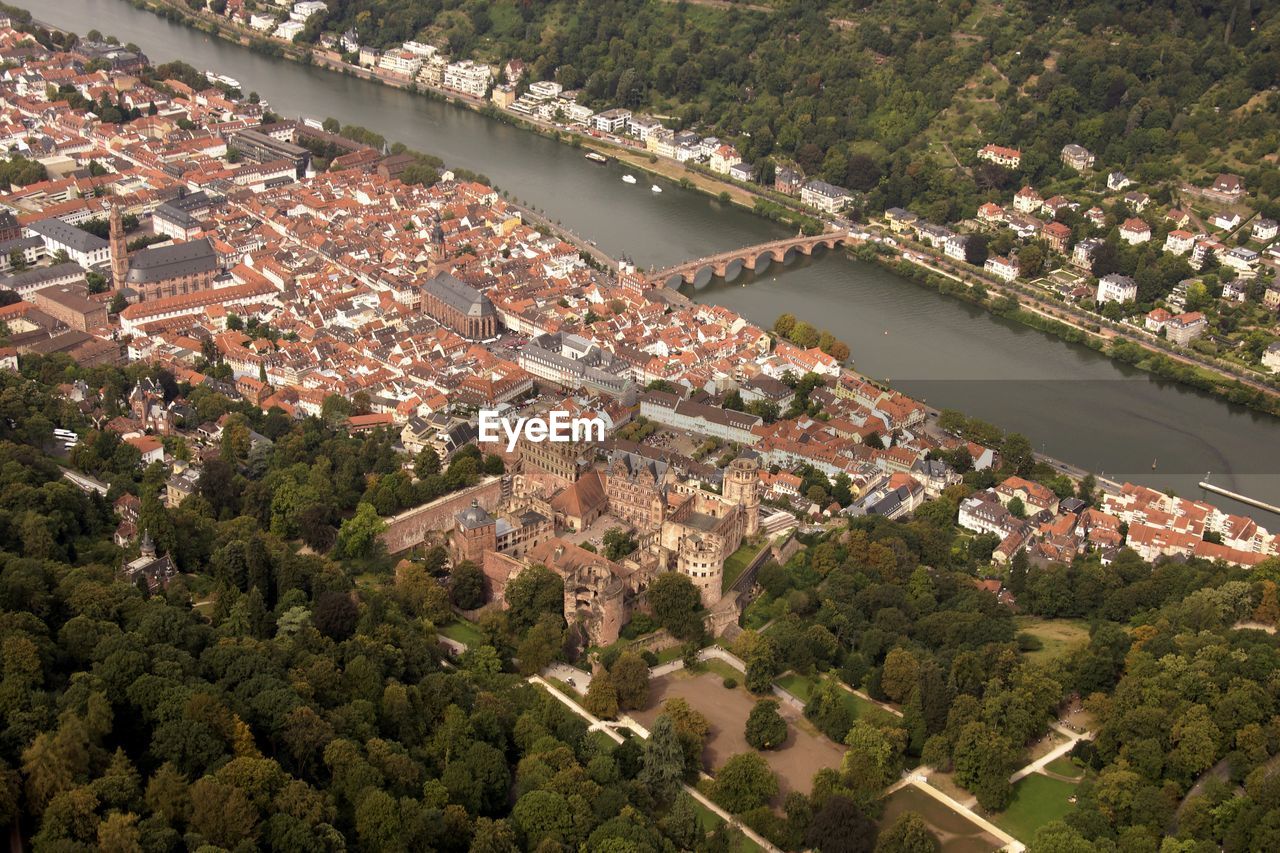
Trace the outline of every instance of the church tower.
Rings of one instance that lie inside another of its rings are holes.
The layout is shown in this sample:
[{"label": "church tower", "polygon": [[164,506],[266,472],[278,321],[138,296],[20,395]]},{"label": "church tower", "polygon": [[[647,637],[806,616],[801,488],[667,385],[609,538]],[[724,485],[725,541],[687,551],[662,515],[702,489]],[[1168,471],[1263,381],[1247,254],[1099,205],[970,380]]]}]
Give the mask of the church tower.
[{"label": "church tower", "polygon": [[129,267],[125,231],[122,220],[121,205],[112,203],[109,220],[109,247],[112,275],[112,288],[118,291],[124,288]]},{"label": "church tower", "polygon": [[759,530],[759,520],[760,493],[759,484],[759,463],[757,459],[744,456],[732,460],[724,476],[723,494],[725,499],[743,508],[746,514],[745,537],[754,536]]}]

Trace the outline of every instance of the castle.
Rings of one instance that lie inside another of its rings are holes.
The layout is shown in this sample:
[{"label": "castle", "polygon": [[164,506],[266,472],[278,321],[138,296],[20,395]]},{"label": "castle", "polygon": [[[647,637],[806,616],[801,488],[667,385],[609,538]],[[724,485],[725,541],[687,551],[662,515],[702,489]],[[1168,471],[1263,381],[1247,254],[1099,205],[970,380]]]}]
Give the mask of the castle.
[{"label": "castle", "polygon": [[[725,560],[759,530],[759,460],[749,451],[723,469],[719,493],[693,480],[682,480],[670,464],[625,450],[614,450],[601,468],[591,463],[596,448],[565,443],[521,443],[511,495],[494,516],[475,504],[457,515],[450,541],[455,560],[470,560],[483,568],[491,600],[501,605],[506,584],[525,567],[540,563],[557,572],[565,582],[564,616],[571,626],[579,626],[590,643],[604,645],[615,641],[650,582],[663,571],[679,571],[691,579],[708,610],[721,601]],[[555,535],[581,531],[607,513],[633,529],[638,548],[619,563]]]}]

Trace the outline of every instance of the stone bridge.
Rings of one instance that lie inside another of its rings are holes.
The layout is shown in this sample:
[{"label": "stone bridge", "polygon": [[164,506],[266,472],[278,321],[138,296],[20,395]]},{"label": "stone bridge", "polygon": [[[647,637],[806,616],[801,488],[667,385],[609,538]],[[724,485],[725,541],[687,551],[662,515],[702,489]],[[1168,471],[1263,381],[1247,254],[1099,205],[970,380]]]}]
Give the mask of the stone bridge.
[{"label": "stone bridge", "polygon": [[819,247],[830,250],[842,245],[852,245],[865,239],[862,235],[841,231],[809,236],[797,236],[706,256],[652,272],[649,277],[653,286],[677,288],[683,284],[691,284],[701,290],[715,277],[732,282],[744,269],[762,273],[771,263],[788,264],[800,256],[809,256]]}]

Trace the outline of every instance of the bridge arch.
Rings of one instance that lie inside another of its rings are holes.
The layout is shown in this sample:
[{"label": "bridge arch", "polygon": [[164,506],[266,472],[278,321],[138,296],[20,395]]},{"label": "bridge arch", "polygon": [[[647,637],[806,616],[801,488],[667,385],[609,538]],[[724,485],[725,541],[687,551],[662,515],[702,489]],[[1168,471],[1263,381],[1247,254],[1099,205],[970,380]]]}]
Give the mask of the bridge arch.
[{"label": "bridge arch", "polygon": [[683,284],[690,284],[699,289],[706,287],[714,277],[730,281],[736,279],[744,269],[761,275],[771,264],[790,265],[800,258],[822,253],[857,242],[856,236],[840,233],[826,233],[821,235],[799,236],[723,253],[675,266],[654,274],[652,280],[668,287],[679,287]]},{"label": "bridge arch", "polygon": [[700,290],[705,288],[712,280],[715,276],[715,270],[713,264],[706,264],[686,275],[686,281],[690,282],[694,288]]}]

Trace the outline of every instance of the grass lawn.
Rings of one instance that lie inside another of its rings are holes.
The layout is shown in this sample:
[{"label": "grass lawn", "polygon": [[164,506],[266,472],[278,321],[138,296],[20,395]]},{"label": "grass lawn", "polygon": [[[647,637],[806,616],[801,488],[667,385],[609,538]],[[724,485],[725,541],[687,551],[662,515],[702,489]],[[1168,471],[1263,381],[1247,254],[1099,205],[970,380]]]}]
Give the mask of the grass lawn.
[{"label": "grass lawn", "polygon": [[1050,619],[1028,616],[1020,616],[1015,619],[1018,633],[1027,633],[1037,638],[1043,644],[1041,649],[1025,653],[1027,658],[1034,662],[1046,662],[1058,658],[1074,646],[1089,639],[1089,626],[1084,620],[1074,619]]},{"label": "grass lawn", "polygon": [[[699,822],[705,833],[709,834],[725,822],[711,810],[695,799],[693,803],[699,818]],[[744,834],[738,833],[735,837],[735,841],[730,848],[731,853],[752,853],[763,849]]]},{"label": "grass lawn", "polygon": [[1031,840],[1040,826],[1063,817],[1076,807],[1067,800],[1075,793],[1077,784],[1053,779],[1038,773],[1033,773],[1018,782],[1014,787],[1013,799],[1005,811],[992,817],[992,821],[1025,844]]},{"label": "grass lawn", "polygon": [[661,664],[682,658],[682,645],[674,645],[660,651],[656,654],[659,664]]},{"label": "grass lawn", "polygon": [[[821,681],[817,676],[805,676],[792,672],[775,680],[776,684],[806,703]],[[889,715],[882,708],[841,687],[840,695],[853,719],[860,719],[874,714]]]},{"label": "grass lawn", "polygon": [[807,703],[817,685],[816,678],[809,676],[805,676],[792,672],[779,678],[774,682],[802,701]]},{"label": "grass lawn", "polygon": [[765,542],[746,542],[728,558],[723,563],[722,590],[729,590],[761,548],[769,544]]},{"label": "grass lawn", "polygon": [[485,636],[474,623],[462,619],[458,619],[446,625],[437,627],[438,633],[448,638],[464,644],[469,647],[483,645],[485,641]]},{"label": "grass lawn", "polygon": [[1050,772],[1066,777],[1079,779],[1083,778],[1084,772],[1081,767],[1075,764],[1072,759],[1066,756],[1062,756],[1046,765],[1044,769]]},{"label": "grass lawn", "polygon": [[724,661],[717,659],[710,659],[699,663],[696,669],[700,670],[704,670],[715,674],[722,678],[734,678],[740,686],[744,680],[744,674],[731,665]]}]

